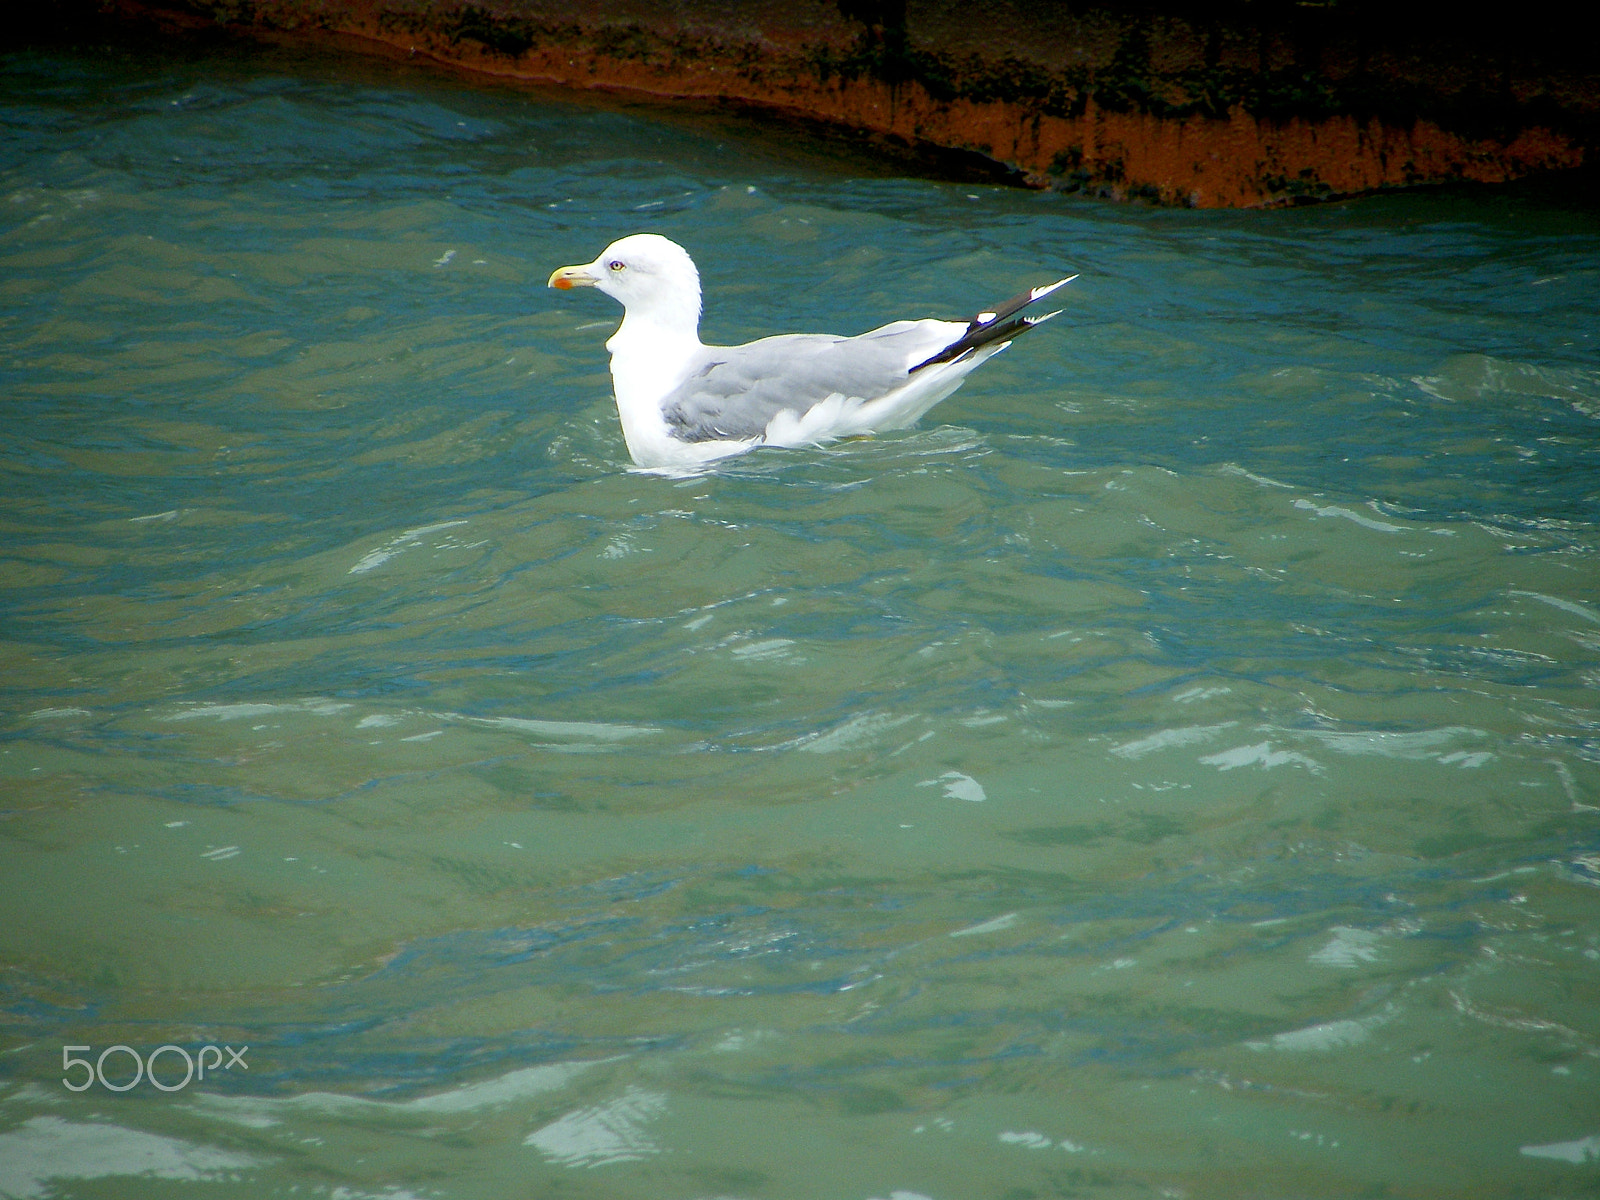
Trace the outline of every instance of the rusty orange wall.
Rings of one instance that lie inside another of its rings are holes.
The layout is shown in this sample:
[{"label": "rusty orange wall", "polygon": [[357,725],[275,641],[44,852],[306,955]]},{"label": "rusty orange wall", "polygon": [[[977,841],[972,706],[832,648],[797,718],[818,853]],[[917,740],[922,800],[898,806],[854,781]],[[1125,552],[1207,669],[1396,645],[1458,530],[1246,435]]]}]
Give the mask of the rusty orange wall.
[{"label": "rusty orange wall", "polygon": [[[220,25],[257,37],[324,42],[534,84],[677,99],[727,101],[830,123],[918,146],[977,152],[1016,170],[1026,183],[1084,190],[1107,197],[1206,207],[1270,206],[1443,181],[1503,182],[1535,172],[1578,168],[1594,151],[1600,79],[1580,64],[1552,70],[1527,53],[1517,60],[1446,43],[1435,60],[1415,43],[1372,44],[1372,29],[1319,38],[1311,51],[1284,28],[1185,17],[1017,0],[987,6],[803,0],[678,0],[674,3],[488,0],[473,4],[386,0],[106,0],[119,16],[184,30]],[[1248,96],[1256,79],[1301,79],[1319,111],[1252,113]],[[1383,112],[1336,111],[1356,75],[1414,103],[1388,102]],[[1236,102],[1210,101],[1211,113],[1185,104],[1198,79],[1221,79],[1246,88]],[[1023,76],[1052,95],[998,95]],[[1139,93],[1131,100],[1125,83],[1131,63]]]}]

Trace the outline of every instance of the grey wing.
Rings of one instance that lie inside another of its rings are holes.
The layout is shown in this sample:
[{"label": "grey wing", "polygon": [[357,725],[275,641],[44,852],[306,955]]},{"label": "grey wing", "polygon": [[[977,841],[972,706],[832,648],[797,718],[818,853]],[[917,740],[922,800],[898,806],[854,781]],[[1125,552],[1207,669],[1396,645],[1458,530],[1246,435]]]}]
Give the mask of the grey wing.
[{"label": "grey wing", "polygon": [[773,417],[786,410],[800,416],[833,395],[870,401],[906,384],[910,365],[951,340],[946,322],[904,320],[853,338],[818,335],[781,335],[734,347],[707,347],[711,360],[664,399],[662,412],[674,436],[690,442],[757,437],[764,433]]}]

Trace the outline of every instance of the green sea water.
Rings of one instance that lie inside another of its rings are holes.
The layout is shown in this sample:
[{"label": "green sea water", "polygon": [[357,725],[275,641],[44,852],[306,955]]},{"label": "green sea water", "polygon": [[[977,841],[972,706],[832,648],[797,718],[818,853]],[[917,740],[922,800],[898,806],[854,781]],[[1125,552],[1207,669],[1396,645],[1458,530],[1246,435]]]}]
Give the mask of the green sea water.
[{"label": "green sea water", "polygon": [[[1600,1173],[1600,215],[1537,191],[1415,193],[1270,213],[1171,212],[922,178],[714,119],[589,106],[290,56],[29,51],[0,65],[0,1191],[2,1197],[645,1198],[671,1200],[1597,1196]],[[763,451],[678,480],[630,472],[602,350],[619,312],[604,295],[546,291],[547,273],[641,229],[682,241],[701,265],[708,342],[794,331],[855,333],[900,317],[955,317],[1075,270],[1062,315],[987,364],[913,431],[810,450]]]}]

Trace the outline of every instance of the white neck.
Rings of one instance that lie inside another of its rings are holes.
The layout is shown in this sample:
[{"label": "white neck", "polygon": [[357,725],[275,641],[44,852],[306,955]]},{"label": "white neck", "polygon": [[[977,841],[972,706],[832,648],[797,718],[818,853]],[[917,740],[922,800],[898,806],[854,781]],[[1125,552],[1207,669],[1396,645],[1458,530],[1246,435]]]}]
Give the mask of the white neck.
[{"label": "white neck", "polygon": [[660,311],[641,312],[630,306],[619,329],[605,344],[611,355],[611,370],[619,415],[631,456],[639,463],[659,459],[670,436],[661,409],[662,401],[687,378],[696,365],[703,347],[697,336],[697,307],[681,310],[677,319]]}]

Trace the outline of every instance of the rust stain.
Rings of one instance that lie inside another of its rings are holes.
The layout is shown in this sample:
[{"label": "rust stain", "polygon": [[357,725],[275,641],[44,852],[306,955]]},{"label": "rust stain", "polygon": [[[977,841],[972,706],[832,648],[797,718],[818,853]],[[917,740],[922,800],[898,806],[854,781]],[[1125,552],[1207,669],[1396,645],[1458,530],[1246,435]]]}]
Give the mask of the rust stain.
[{"label": "rust stain", "polygon": [[[976,152],[1015,169],[1033,186],[1078,189],[1115,199],[1197,207],[1260,207],[1345,196],[1387,188],[1448,181],[1502,183],[1535,172],[1579,167],[1585,160],[1585,145],[1572,135],[1543,126],[1520,127],[1509,140],[1462,135],[1423,118],[1404,125],[1348,115],[1266,121],[1234,104],[1225,118],[1108,110],[1086,94],[1077,115],[1054,115],[1033,104],[1003,99],[937,98],[916,79],[890,83],[862,72],[851,78],[821,69],[803,23],[741,42],[664,36],[636,27],[538,29],[523,25],[509,47],[462,34],[461,15],[481,9],[411,10],[398,16],[375,0],[324,0],[314,5],[289,0],[253,7],[247,20],[234,20],[224,1],[188,0],[188,12],[127,0],[111,0],[124,15],[187,29],[221,23],[276,42],[338,42],[370,53],[432,62],[501,80],[670,100],[729,101],[890,137],[912,144]],[[809,35],[839,44],[841,31],[812,28]]]}]

